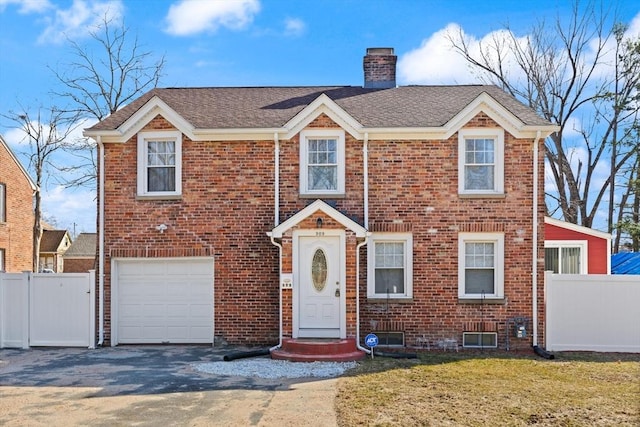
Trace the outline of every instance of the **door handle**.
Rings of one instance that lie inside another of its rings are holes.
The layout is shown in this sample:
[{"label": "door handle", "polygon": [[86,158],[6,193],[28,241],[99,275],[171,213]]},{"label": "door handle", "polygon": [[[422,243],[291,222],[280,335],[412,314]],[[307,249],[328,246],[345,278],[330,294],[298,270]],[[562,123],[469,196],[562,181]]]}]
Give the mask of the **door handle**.
[{"label": "door handle", "polygon": [[340,295],[340,290],[339,288],[335,290],[335,297],[339,297]]}]

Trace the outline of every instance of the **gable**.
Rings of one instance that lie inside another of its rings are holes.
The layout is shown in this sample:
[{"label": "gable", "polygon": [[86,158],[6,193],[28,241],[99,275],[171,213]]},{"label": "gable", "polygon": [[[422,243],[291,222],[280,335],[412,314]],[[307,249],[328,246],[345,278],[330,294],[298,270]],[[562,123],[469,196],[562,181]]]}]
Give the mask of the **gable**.
[{"label": "gable", "polygon": [[[35,191],[37,187],[26,170],[17,158],[1,136],[0,137],[0,150],[4,152],[10,161],[10,162],[14,164],[16,169],[20,175],[24,177],[26,184],[30,186],[31,189]],[[6,172],[10,166],[3,166],[2,170]]]},{"label": "gable", "polygon": [[267,235],[274,238],[281,238],[284,233],[312,215],[318,212],[322,212],[342,225],[355,233],[356,237],[365,237],[367,233],[366,229],[357,223],[323,201],[318,199],[276,227],[270,232]]}]

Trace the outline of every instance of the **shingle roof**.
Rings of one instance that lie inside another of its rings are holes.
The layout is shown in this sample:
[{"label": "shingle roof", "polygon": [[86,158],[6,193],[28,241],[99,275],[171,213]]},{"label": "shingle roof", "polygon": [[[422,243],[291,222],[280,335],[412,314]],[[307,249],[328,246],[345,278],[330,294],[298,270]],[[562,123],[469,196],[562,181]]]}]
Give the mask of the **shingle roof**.
[{"label": "shingle roof", "polygon": [[611,270],[612,274],[629,274],[640,275],[640,253],[626,252],[620,252],[612,255],[611,260]]},{"label": "shingle roof", "polygon": [[57,252],[59,247],[67,232],[66,230],[43,230],[43,232],[40,244],[40,253],[53,253]]},{"label": "shingle roof", "polygon": [[404,86],[387,89],[375,89],[352,86],[268,87],[155,88],[88,130],[95,131],[116,129],[155,95],[159,98],[197,129],[280,128],[323,93],[327,96],[365,127],[391,128],[416,127],[438,127],[445,124],[481,94],[485,92],[520,119],[525,125],[544,126],[551,124],[540,117],[531,109],[497,87],[489,85],[458,85],[454,86]]},{"label": "shingle roof", "polygon": [[76,257],[96,257],[96,251],[97,233],[80,233],[75,240],[70,246],[64,255],[65,258]]}]

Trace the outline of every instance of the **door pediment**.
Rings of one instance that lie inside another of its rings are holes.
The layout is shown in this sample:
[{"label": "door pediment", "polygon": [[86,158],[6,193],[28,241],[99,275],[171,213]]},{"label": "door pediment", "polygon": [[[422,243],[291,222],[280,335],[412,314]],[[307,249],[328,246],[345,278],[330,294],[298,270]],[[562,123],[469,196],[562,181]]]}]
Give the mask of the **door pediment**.
[{"label": "door pediment", "polygon": [[367,230],[362,226],[323,201],[318,199],[276,227],[270,232],[266,234],[274,238],[282,238],[283,234],[290,229],[317,212],[320,211],[355,233],[356,237],[366,237]]}]

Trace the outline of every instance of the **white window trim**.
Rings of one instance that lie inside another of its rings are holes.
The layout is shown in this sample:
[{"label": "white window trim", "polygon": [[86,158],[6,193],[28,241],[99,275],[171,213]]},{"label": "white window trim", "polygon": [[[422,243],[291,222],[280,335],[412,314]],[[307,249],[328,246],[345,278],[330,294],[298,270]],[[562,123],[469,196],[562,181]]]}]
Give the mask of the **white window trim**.
[{"label": "white window trim", "polygon": [[[161,198],[169,196],[180,196],[182,193],[182,134],[178,131],[151,131],[147,132],[139,132],[137,138],[137,197]],[[156,191],[151,192],[147,191],[147,140],[171,140],[175,141],[175,154],[176,158],[175,173],[176,187],[175,191],[160,192]]]},{"label": "white window trim", "polygon": [[6,222],[6,190],[6,186],[4,183],[0,183],[0,222]]},{"label": "white window trim", "polygon": [[[305,130],[300,132],[300,169],[299,173],[300,179],[300,194],[317,196],[328,195],[345,195],[345,134],[344,130],[338,129],[317,129],[315,130]],[[337,190],[308,190],[308,146],[307,139],[337,139]]]},{"label": "white window trim", "polygon": [[[367,298],[409,299],[413,297],[413,289],[412,285],[413,273],[413,238],[411,233],[374,233],[370,236],[367,248],[367,263],[368,267],[367,278]],[[404,256],[405,294],[390,294],[384,293],[380,294],[375,292],[375,242],[394,242],[403,243],[405,251]]]},{"label": "white window trim", "polygon": [[[545,239],[544,248],[559,248],[560,250],[564,248],[580,248],[580,272],[577,274],[588,274],[588,240],[554,240],[546,241]],[[561,272],[558,274],[567,274]],[[560,263],[561,266],[561,260]]]},{"label": "white window trim", "polygon": [[484,294],[485,299],[504,299],[504,258],[505,254],[504,245],[504,233],[465,233],[458,234],[458,295],[459,299],[482,299],[482,294],[465,294],[465,243],[494,243],[494,294]]},{"label": "white window trim", "polygon": [[[462,195],[500,195],[504,194],[504,130],[495,128],[466,128],[458,131],[458,192]],[[466,147],[465,140],[471,138],[495,138],[495,149],[494,158],[495,162],[494,179],[494,188],[491,190],[466,190],[464,186],[465,168],[465,151]]]}]

